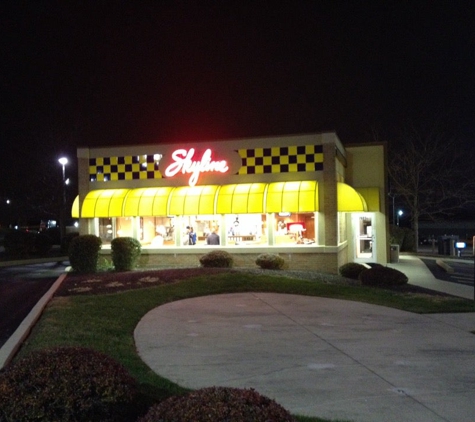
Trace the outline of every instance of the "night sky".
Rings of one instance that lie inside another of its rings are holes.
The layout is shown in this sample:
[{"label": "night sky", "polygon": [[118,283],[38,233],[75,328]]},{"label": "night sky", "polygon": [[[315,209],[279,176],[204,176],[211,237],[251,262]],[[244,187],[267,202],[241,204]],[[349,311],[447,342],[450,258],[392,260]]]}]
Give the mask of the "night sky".
[{"label": "night sky", "polygon": [[62,177],[57,159],[65,153],[73,161],[67,170],[73,182],[76,176],[74,163],[77,146],[108,146],[208,140],[327,131],[335,129],[344,143],[372,141],[374,131],[384,140],[397,144],[398,129],[408,122],[445,120],[461,147],[472,146],[475,133],[475,8],[470,2],[440,1],[248,1],[15,1],[0,2],[0,53],[0,111],[0,197],[24,195],[45,172]]}]

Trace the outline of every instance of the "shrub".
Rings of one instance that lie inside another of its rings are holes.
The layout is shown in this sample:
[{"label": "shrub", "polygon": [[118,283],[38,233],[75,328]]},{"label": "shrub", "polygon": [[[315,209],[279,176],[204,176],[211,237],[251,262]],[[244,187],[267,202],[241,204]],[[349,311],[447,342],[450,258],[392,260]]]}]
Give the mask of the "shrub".
[{"label": "shrub", "polygon": [[376,266],[360,273],[359,279],[363,285],[370,286],[398,286],[402,285],[407,284],[408,278],[405,274],[398,270],[388,267],[380,266]]},{"label": "shrub", "polygon": [[108,356],[93,350],[79,347],[60,347],[32,352],[26,357],[6,367],[0,374],[0,422],[13,421],[120,421],[131,420],[130,410],[137,394],[137,386],[135,381],[128,373],[124,367]]},{"label": "shrub", "polygon": [[4,242],[4,246],[6,254],[10,257],[15,258],[23,258],[27,257],[34,252],[35,244],[35,234],[31,232],[28,232],[20,230],[11,230],[5,233]]},{"label": "shrub", "polygon": [[367,270],[367,267],[362,264],[356,263],[350,262],[352,263],[347,263],[343,265],[339,268],[339,274],[343,277],[358,280],[361,272]]},{"label": "shrub", "polygon": [[73,270],[81,273],[96,272],[97,270],[97,263],[100,249],[101,249],[102,242],[100,238],[94,235],[81,235],[72,239],[69,249],[69,259]]},{"label": "shrub", "polygon": [[283,268],[285,264],[285,263],[284,259],[280,256],[276,254],[272,254],[266,253],[264,254],[260,254],[256,259],[255,263],[260,267],[263,269],[270,269],[279,270]]},{"label": "shrub", "polygon": [[117,271],[125,271],[134,269],[140,256],[141,252],[141,245],[139,241],[131,237],[122,237],[120,238],[116,238],[111,241],[111,258],[114,266]]},{"label": "shrub", "polygon": [[243,421],[262,422],[272,421],[287,422],[296,421],[289,412],[276,402],[258,393],[252,389],[243,389],[220,387],[212,387],[195,391],[184,396],[176,396],[169,398],[157,405],[152,406],[144,417],[140,418],[138,422],[157,422],[186,421],[201,422],[216,421],[239,422]]},{"label": "shrub", "polygon": [[204,255],[199,259],[202,266],[205,267],[231,268],[233,265],[233,258],[231,254],[225,251],[221,250],[214,250]]}]

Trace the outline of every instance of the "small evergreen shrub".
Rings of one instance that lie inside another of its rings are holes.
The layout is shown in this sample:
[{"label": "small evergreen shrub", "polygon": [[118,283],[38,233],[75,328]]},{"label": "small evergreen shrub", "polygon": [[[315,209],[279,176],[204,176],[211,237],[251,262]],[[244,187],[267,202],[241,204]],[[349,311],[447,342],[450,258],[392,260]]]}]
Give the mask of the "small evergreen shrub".
[{"label": "small evergreen shrub", "polygon": [[26,357],[6,367],[0,374],[0,422],[19,421],[42,421],[46,422],[81,421],[89,422],[104,421],[119,421],[134,420],[131,409],[137,394],[137,384],[123,366],[108,356],[94,350],[78,347],[59,347],[32,352]]},{"label": "small evergreen shrub", "polygon": [[69,259],[73,270],[82,273],[92,273],[97,271],[97,265],[99,253],[102,245],[102,240],[98,237],[94,235],[81,235],[72,239],[69,249]]},{"label": "small evergreen shrub", "polygon": [[283,268],[285,264],[285,260],[281,256],[276,254],[265,253],[257,256],[255,263],[262,269],[268,269],[279,270]]},{"label": "small evergreen shrub", "polygon": [[172,396],[159,404],[151,407],[146,415],[140,418],[138,422],[169,422],[184,421],[203,422],[216,421],[239,422],[245,421],[260,422],[276,421],[283,422],[295,422],[295,420],[287,410],[273,400],[261,395],[252,389],[244,389],[220,387],[212,387],[195,391],[183,396]]},{"label": "small evergreen shrub", "polygon": [[368,269],[367,267],[362,264],[350,262],[340,266],[339,270],[339,274],[343,277],[358,280],[359,278],[360,273]]},{"label": "small evergreen shrub", "polygon": [[209,252],[201,257],[199,258],[200,262],[203,267],[231,268],[233,265],[233,258],[231,254],[223,250],[215,250]]},{"label": "small evergreen shrub", "polygon": [[400,286],[408,283],[408,278],[405,274],[398,270],[388,267],[380,266],[376,266],[360,273],[359,278],[362,285],[371,286]]},{"label": "small evergreen shrub", "polygon": [[25,258],[29,256],[34,252],[35,246],[35,233],[19,230],[10,230],[5,233],[4,242],[4,246],[6,255],[11,258]]},{"label": "small evergreen shrub", "polygon": [[121,237],[119,238],[114,238],[111,242],[111,258],[114,266],[117,271],[128,271],[134,269],[141,254],[141,246],[140,242],[136,239],[131,237]]}]

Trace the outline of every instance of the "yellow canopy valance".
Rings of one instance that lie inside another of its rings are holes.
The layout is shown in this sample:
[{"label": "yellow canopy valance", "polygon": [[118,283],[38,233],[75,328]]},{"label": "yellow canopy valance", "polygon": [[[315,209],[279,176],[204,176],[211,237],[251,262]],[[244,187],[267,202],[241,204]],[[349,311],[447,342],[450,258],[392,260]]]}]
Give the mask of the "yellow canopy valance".
[{"label": "yellow canopy valance", "polygon": [[358,193],[355,189],[345,183],[337,182],[337,208],[338,212],[364,212],[369,211],[365,200],[362,195]]},{"label": "yellow canopy valance", "polygon": [[314,212],[319,211],[318,194],[318,183],[315,181],[298,181],[296,182],[281,182],[271,183],[268,185],[266,205],[266,211],[270,213],[279,212]]},{"label": "yellow canopy valance", "polygon": [[131,191],[128,189],[109,189],[105,190],[95,190],[88,193],[85,198],[82,205],[81,216],[82,218],[105,217],[120,217],[124,216],[123,207],[124,209],[124,201],[127,195]]},{"label": "yellow canopy valance", "polygon": [[181,187],[176,188],[172,191],[167,214],[162,215],[190,215],[211,214],[215,214],[215,201],[216,193],[218,189],[218,185],[203,185],[205,186]]},{"label": "yellow canopy valance", "polygon": [[[79,196],[75,199],[72,209],[73,217],[91,218],[98,217],[117,217],[220,214],[259,213],[298,212],[319,212],[318,181],[296,181],[289,182],[235,184],[219,186],[215,185],[176,187],[95,190],[88,193],[84,200],[79,214]],[[337,208],[339,212],[354,212],[379,211],[379,188],[362,188],[357,190],[344,183],[337,183]]]},{"label": "yellow canopy valance", "polygon": [[267,184],[263,183],[251,183],[249,184],[239,184],[225,185],[220,188],[217,195],[216,212],[217,214],[246,213],[265,213],[265,195]]},{"label": "yellow canopy valance", "polygon": [[126,198],[124,208],[124,216],[128,217],[137,216],[167,215],[169,197],[174,188],[170,187],[160,187],[158,188],[144,188],[134,189],[130,191]]}]

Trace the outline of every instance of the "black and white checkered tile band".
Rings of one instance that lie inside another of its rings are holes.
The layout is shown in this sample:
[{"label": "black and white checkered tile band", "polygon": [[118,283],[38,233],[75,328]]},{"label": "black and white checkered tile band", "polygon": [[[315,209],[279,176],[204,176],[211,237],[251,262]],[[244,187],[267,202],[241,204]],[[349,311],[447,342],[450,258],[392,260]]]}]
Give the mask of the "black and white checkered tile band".
[{"label": "black and white checkered tile band", "polygon": [[[302,146],[274,147],[267,148],[241,149],[237,151],[242,159],[242,166],[238,172],[238,175],[301,172],[313,172],[323,170],[323,151],[321,145],[306,145]],[[162,175],[159,169],[159,160],[162,155],[157,154],[114,157],[98,157],[89,159],[89,180],[99,182],[127,180],[160,179]]]}]

